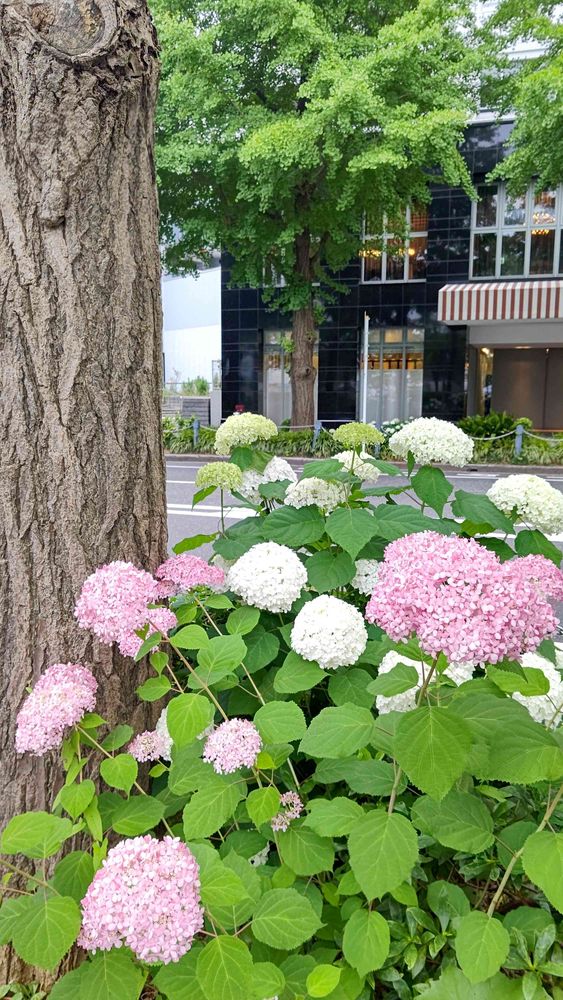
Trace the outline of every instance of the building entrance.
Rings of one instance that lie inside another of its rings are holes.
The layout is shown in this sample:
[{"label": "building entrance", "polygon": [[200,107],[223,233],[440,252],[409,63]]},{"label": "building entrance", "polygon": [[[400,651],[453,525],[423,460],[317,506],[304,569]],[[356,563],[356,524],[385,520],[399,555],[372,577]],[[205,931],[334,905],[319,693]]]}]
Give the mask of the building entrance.
[{"label": "building entrance", "polygon": [[[367,399],[366,417],[368,422],[374,422],[379,426],[386,421],[401,420],[420,416],[422,406],[424,348],[424,329],[420,327],[384,327],[369,330],[368,346]],[[363,350],[359,361],[358,384],[358,414],[363,414],[364,368]]]}]

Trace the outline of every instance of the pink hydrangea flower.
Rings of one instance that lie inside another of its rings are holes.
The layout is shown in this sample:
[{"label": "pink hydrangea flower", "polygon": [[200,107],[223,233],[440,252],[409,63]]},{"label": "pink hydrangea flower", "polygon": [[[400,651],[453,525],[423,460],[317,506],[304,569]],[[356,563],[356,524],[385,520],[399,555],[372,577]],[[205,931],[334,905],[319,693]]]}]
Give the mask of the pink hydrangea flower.
[{"label": "pink hydrangea flower", "polygon": [[549,561],[540,555],[517,558],[501,563],[497,556],[473,540],[445,536],[431,531],[402,537],[388,545],[373,593],[366,609],[367,620],[378,624],[397,642],[416,634],[424,651],[432,655],[443,652],[450,661],[477,665],[485,662],[496,663],[505,658],[516,658],[536,648],[544,638],[554,632],[557,620],[547,598],[563,598],[563,574]]},{"label": "pink hydrangea flower", "polygon": [[[156,608],[148,608],[146,613],[149,629],[147,636],[157,631],[164,635],[168,635],[169,631],[177,625],[177,620],[175,614],[167,608],[158,607]],[[119,648],[121,653],[125,656],[135,657],[144,640],[140,638],[134,630],[123,635],[119,642]]]},{"label": "pink hydrangea flower", "polygon": [[169,751],[169,742],[162,732],[154,731],[145,731],[136,736],[131,742],[128,747],[128,751],[137,761],[142,762],[154,761],[167,756]]},{"label": "pink hydrangea flower", "polygon": [[148,573],[127,562],[115,561],[96,569],[84,582],[75,610],[75,614],[80,626],[91,631],[104,643],[120,642],[123,638],[147,623],[147,605],[158,599],[158,586],[156,580]]},{"label": "pink hydrangea flower", "polygon": [[48,668],[40,678],[18,714],[15,744],[18,753],[29,752],[39,756],[61,745],[66,731],[82,719],[85,713],[94,710],[97,682],[90,670],[80,664],[55,664]]},{"label": "pink hydrangea flower", "polygon": [[280,798],[281,811],[273,817],[271,824],[272,830],[276,832],[284,832],[289,828],[290,824],[293,820],[297,819],[303,810],[303,803],[298,794],[292,791],[289,791],[282,794]]},{"label": "pink hydrangea flower", "polygon": [[199,867],[192,853],[178,838],[165,837],[161,842],[147,835],[123,841],[111,848],[102,866],[96,873],[82,902],[83,919],[78,944],[89,951],[106,950],[127,945],[141,961],[149,963],[175,963],[190,949],[194,937],[203,927],[203,913],[200,903]]},{"label": "pink hydrangea flower", "polygon": [[220,774],[231,773],[242,767],[253,767],[262,747],[262,740],[256,727],[251,721],[235,718],[223,723],[209,735],[204,746],[203,759],[207,762],[212,763],[215,771]]},{"label": "pink hydrangea flower", "polygon": [[159,596],[171,596],[178,593],[190,590],[197,586],[206,586],[212,588],[221,587],[224,583],[225,576],[223,571],[220,567],[211,565],[201,558],[189,553],[184,553],[170,557],[156,569],[156,575],[160,583]]}]

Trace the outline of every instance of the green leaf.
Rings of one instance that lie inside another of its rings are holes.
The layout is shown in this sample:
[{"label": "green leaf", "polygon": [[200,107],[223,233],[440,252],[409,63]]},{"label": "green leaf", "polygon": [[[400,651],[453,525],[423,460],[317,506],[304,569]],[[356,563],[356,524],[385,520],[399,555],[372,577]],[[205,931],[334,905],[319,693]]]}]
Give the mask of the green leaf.
[{"label": "green leaf", "polygon": [[529,530],[525,529],[517,532],[514,543],[516,552],[520,556],[525,556],[531,554],[539,554],[544,556],[552,561],[559,567],[562,557],[562,551],[553,543],[539,530]]},{"label": "green leaf", "polygon": [[349,473],[343,467],[339,460],[334,458],[329,458],[310,461],[304,466],[300,475],[300,481],[312,477],[323,479],[327,481],[348,481]]},{"label": "green leaf", "polygon": [[94,782],[89,779],[85,779],[82,781],[63,786],[60,791],[58,797],[61,804],[74,821],[82,814],[92,800],[95,794],[95,787]]},{"label": "green leaf", "polygon": [[525,844],[522,859],[523,866],[527,876],[540,888],[548,900],[559,912],[563,913],[563,833],[557,833],[543,829],[529,837]]},{"label": "green leaf", "polygon": [[307,898],[294,889],[274,889],[266,892],[257,905],[252,923],[252,931],[257,940],[276,949],[293,950],[311,938],[321,926],[321,921]]},{"label": "green leaf", "polygon": [[167,1000],[205,1000],[205,995],[202,991],[197,979],[197,961],[202,948],[195,944],[189,952],[180,958],[178,962],[162,966],[153,980],[155,986],[166,996]]},{"label": "green leaf", "polygon": [[376,508],[375,518],[377,534],[389,541],[395,540],[407,534],[422,531],[439,530],[441,523],[434,518],[427,517],[417,510],[407,506],[389,505],[381,505]]},{"label": "green leaf", "polygon": [[211,764],[203,762],[199,756],[194,756],[194,747],[190,745],[179,750],[173,747],[172,754],[172,761],[169,774],[168,783],[170,791],[176,795],[181,796],[195,791],[216,776]]},{"label": "green leaf", "polygon": [[327,518],[326,530],[330,538],[335,542],[354,560],[362,549],[378,531],[378,524],[372,512],[362,508],[338,508]]},{"label": "green leaf", "polygon": [[102,747],[108,751],[112,751],[120,748],[131,740],[134,731],[132,727],[128,725],[118,725],[109,733],[101,743]]},{"label": "green leaf", "polygon": [[249,672],[253,673],[265,667],[275,659],[279,651],[280,643],[276,635],[263,629],[259,628],[245,638],[245,642],[247,646],[247,652],[245,658],[245,664]]},{"label": "green leaf", "polygon": [[[228,530],[225,536],[220,536],[214,543],[214,550],[224,558],[228,560],[236,560],[255,544],[265,540],[262,529],[264,521],[260,518],[248,517]],[[212,606],[208,598],[207,605]]]},{"label": "green leaf", "polygon": [[260,962],[254,964],[253,974],[252,997],[256,1000],[271,1000],[275,996],[281,996],[285,988],[285,978],[282,972],[277,966],[270,962]]},{"label": "green leaf", "polygon": [[423,791],[437,799],[444,797],[465,768],[471,744],[471,733],[468,725],[448,708],[434,707],[421,707],[405,714],[401,720],[396,731],[394,747],[396,759],[414,784]]},{"label": "green leaf", "polygon": [[215,833],[232,815],[238,803],[244,795],[245,789],[244,784],[237,775],[227,777],[213,774],[204,787],[195,792],[190,801],[185,807],[183,813],[183,822],[186,839],[193,840],[206,838]]},{"label": "green leaf", "polygon": [[37,894],[29,900],[29,904],[14,921],[12,938],[14,949],[21,958],[30,965],[45,969],[53,969],[72,946],[80,930],[81,918],[80,910],[75,900],[69,897],[59,896],[47,898],[42,894]]},{"label": "green leaf", "polygon": [[152,702],[158,700],[166,695],[171,690],[171,683],[167,676],[161,675],[148,679],[135,690],[137,694],[143,701]]},{"label": "green leaf", "polygon": [[278,834],[278,851],[283,861],[296,875],[309,876],[332,870],[335,855],[333,843],[330,838],[320,836],[309,828],[292,824],[288,830]]},{"label": "green leaf", "polygon": [[283,507],[269,514],[262,522],[262,530],[265,538],[293,548],[297,548],[318,541],[325,532],[325,520],[315,505],[300,508]]},{"label": "green leaf", "polygon": [[211,912],[212,917],[215,906],[233,906],[248,898],[248,894],[242,879],[232,870],[217,860],[201,872],[201,896],[203,905],[206,910]]},{"label": "green leaf", "polygon": [[244,635],[253,631],[260,619],[260,610],[254,607],[244,606],[233,610],[227,618],[226,626],[228,634],[237,634]]},{"label": "green leaf", "polygon": [[[522,820],[503,827],[497,834],[497,855],[500,863],[506,868],[512,862],[514,853],[519,852],[524,845],[529,836],[537,831],[537,822]],[[511,869],[512,876],[523,873],[522,859],[518,859]]]},{"label": "green leaf", "polygon": [[241,939],[227,936],[219,936],[208,943],[199,954],[197,965],[197,974],[198,982],[207,1000],[238,1000],[249,995],[253,969],[252,958],[247,946]]},{"label": "green leaf", "polygon": [[359,668],[350,667],[343,671],[338,671],[330,678],[328,688],[329,697],[337,707],[349,703],[370,709],[373,703],[373,696],[369,693],[368,688],[372,676],[366,671]]},{"label": "green leaf", "polygon": [[366,746],[369,742],[373,732],[374,718],[369,710],[353,704],[346,704],[341,706],[325,708],[312,720],[300,744],[300,751],[314,757],[339,758],[345,757]]},{"label": "green leaf", "polygon": [[408,879],[418,859],[417,835],[413,826],[405,817],[397,813],[389,814],[381,809],[377,809],[362,818],[350,833],[349,838],[350,865],[361,888],[368,900],[381,897]]},{"label": "green leaf", "polygon": [[553,918],[549,912],[541,908],[534,908],[530,906],[519,906],[507,913],[503,921],[505,928],[509,931],[513,929],[519,930],[524,936],[530,951],[534,949],[537,940],[540,934],[548,928],[552,928],[554,924]]},{"label": "green leaf", "polygon": [[521,668],[524,677],[488,663],[487,668],[487,675],[499,689],[507,693],[519,692],[529,697],[546,694],[549,690],[549,681],[541,669],[526,667]]},{"label": "green leaf", "polygon": [[[512,722],[510,730],[499,730],[489,734],[490,752],[487,763],[477,772],[478,776],[487,780],[498,780],[515,784],[529,784],[541,781],[559,780],[563,774],[563,751],[552,733],[528,717]],[[494,739],[497,735],[496,744]]]},{"label": "green leaf", "polygon": [[81,966],[67,973],[55,983],[49,994],[49,1000],[76,1000],[81,996],[80,987],[84,966]]},{"label": "green leaf", "polygon": [[281,694],[288,693],[295,693],[311,689],[325,678],[326,674],[315,662],[306,660],[292,650],[285,659],[283,664],[274,675],[273,685],[276,692]]},{"label": "green leaf", "polygon": [[165,810],[164,804],[153,797],[144,795],[130,797],[114,813],[111,824],[115,832],[131,837],[145,833],[155,827],[162,820]]},{"label": "green leaf", "polygon": [[19,917],[26,911],[29,905],[29,899],[25,896],[20,896],[13,898],[5,897],[0,908],[0,945],[7,945],[11,940],[14,926]]},{"label": "green leaf", "polygon": [[254,721],[264,742],[272,744],[290,742],[302,738],[305,734],[307,728],[304,713],[292,700],[287,702],[270,702],[260,708],[254,716]]},{"label": "green leaf", "polygon": [[412,821],[423,833],[428,833],[446,847],[470,853],[480,853],[494,842],[492,817],[485,804],[474,795],[461,791],[451,790],[440,803],[426,796],[416,800],[412,810]]},{"label": "green leaf", "polygon": [[[319,763],[314,774],[315,781],[321,784],[330,784],[344,780],[352,790],[358,793],[373,796],[390,796],[395,777],[393,765],[380,760],[360,760],[356,758],[346,758],[337,760],[324,760]],[[406,785],[404,779],[399,787],[402,791]]]},{"label": "green leaf", "polygon": [[483,495],[468,492],[461,490],[456,490],[455,499],[451,506],[452,511],[455,516],[464,518],[478,525],[489,525],[491,529],[511,534],[515,531],[513,521],[499,510],[489,498]]},{"label": "green leaf", "polygon": [[123,753],[111,758],[107,758],[102,761],[100,765],[100,774],[104,781],[111,787],[117,788],[128,793],[136,780],[138,773],[138,766],[137,761],[129,754]]},{"label": "green leaf", "polygon": [[138,1000],[143,986],[144,977],[142,972],[124,951],[115,949],[108,952],[99,952],[90,963],[82,966],[82,974],[80,982],[80,1000]]},{"label": "green leaf", "polygon": [[429,909],[439,918],[442,929],[444,931],[452,919],[462,916],[470,912],[470,903],[460,886],[441,880],[429,884],[427,891],[427,901]]},{"label": "green leaf", "polygon": [[441,517],[446,503],[451,494],[453,487],[440,468],[429,466],[422,466],[411,480],[411,484],[416,494],[421,501],[432,508]]},{"label": "green leaf", "polygon": [[390,946],[390,936],[389,925],[382,915],[376,912],[369,912],[364,909],[358,909],[352,914],[345,927],[343,938],[343,953],[346,960],[362,977],[369,972],[380,968],[386,960]]},{"label": "green leaf", "polygon": [[243,660],[246,653],[246,645],[240,635],[221,635],[210,639],[206,645],[199,650],[197,659],[200,666],[206,670],[233,671]]},{"label": "green leaf", "polygon": [[272,787],[266,788],[258,788],[250,792],[247,798],[246,804],[248,815],[257,828],[270,821],[279,810],[280,800],[280,794],[278,790]]},{"label": "green leaf", "polygon": [[[450,966],[443,971],[438,980],[432,982],[429,989],[426,993],[425,1000],[525,1000],[522,991],[522,979],[510,979],[499,973],[484,983],[472,985],[460,970]],[[530,997],[526,995],[526,1000],[542,1000],[543,994],[535,993]]]},{"label": "green leaf", "polygon": [[199,650],[208,644],[209,638],[205,630],[202,626],[195,624],[188,624],[170,637],[170,642],[175,648],[182,649]]},{"label": "green leaf", "polygon": [[308,814],[304,821],[304,825],[312,829],[318,834],[330,837],[347,835],[364,813],[362,807],[354,800],[343,797],[336,797],[332,799],[318,798],[309,801],[307,805]]},{"label": "green leaf", "polygon": [[71,821],[65,818],[60,818],[42,811],[35,811],[17,815],[11,819],[3,831],[0,843],[0,851],[5,854],[22,854],[30,858],[46,858],[56,853],[61,847],[64,841],[72,835],[73,826]]},{"label": "green leaf", "polygon": [[168,705],[166,719],[169,733],[176,747],[180,748],[193,742],[212,722],[214,715],[214,706],[206,696],[197,694],[182,694],[172,700]]},{"label": "green leaf", "polygon": [[482,911],[473,911],[460,918],[455,941],[455,950],[460,967],[471,983],[483,982],[497,973],[507,957],[510,945],[510,936],[499,920],[489,917]]},{"label": "green leaf", "polygon": [[82,851],[74,851],[64,857],[58,862],[53,875],[53,883],[54,887],[60,895],[69,896],[79,902],[84,898],[87,889],[94,876],[94,863],[90,854]]},{"label": "green leaf", "polygon": [[405,692],[418,685],[419,681],[419,676],[415,667],[404,663],[399,663],[388,672],[380,675],[368,685],[368,691],[373,695],[381,695],[388,697]]},{"label": "green leaf", "polygon": [[309,974],[306,981],[308,995],[314,998],[321,998],[333,993],[340,980],[342,969],[333,965],[321,964],[315,967]]},{"label": "green leaf", "polygon": [[211,534],[197,534],[184,539],[174,545],[172,551],[176,554],[181,554],[187,551],[191,551],[204,545],[211,543],[217,537],[217,533]]},{"label": "green leaf", "polygon": [[309,584],[322,595],[345,585],[351,581],[355,574],[355,564],[349,555],[345,552],[341,552],[331,549],[324,549],[311,556],[306,560],[306,566]]}]

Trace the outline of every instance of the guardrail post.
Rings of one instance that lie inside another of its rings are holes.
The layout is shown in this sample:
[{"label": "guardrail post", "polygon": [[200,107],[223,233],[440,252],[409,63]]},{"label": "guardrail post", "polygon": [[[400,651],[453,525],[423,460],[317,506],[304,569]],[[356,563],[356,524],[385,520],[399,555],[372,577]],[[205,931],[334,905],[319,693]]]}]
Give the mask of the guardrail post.
[{"label": "guardrail post", "polygon": [[523,436],[524,430],[523,425],[517,424],[515,432],[515,438],[514,453],[516,457],[520,457],[521,455],[523,443]]},{"label": "guardrail post", "polygon": [[322,423],[319,419],[314,422],[314,430],[312,442],[312,447],[315,448],[317,442],[322,428]]},{"label": "guardrail post", "polygon": [[195,447],[198,442],[200,426],[200,420],[196,417],[193,422],[193,441]]}]

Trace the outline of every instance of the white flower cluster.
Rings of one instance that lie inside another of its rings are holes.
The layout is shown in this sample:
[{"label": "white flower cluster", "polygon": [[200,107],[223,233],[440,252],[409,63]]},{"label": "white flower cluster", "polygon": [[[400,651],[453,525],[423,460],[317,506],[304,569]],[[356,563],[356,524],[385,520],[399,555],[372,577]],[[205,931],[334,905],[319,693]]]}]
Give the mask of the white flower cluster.
[{"label": "white flower cluster", "polygon": [[265,483],[280,482],[288,480],[292,483],[297,483],[297,475],[289,463],[283,459],[276,456],[269,461],[262,473],[251,469],[244,472],[242,476],[242,485],[238,491],[251,502],[258,504],[263,500],[259,492],[259,487]]},{"label": "white flower cluster", "polygon": [[524,706],[534,720],[551,728],[557,728],[563,720],[563,676],[560,671],[563,667],[563,654],[559,649],[556,654],[557,667],[544,657],[535,653],[527,653],[522,656],[520,661],[523,666],[541,669],[551,685],[546,695],[526,696],[516,691],[512,697]]},{"label": "white flower cluster", "polygon": [[[376,709],[380,715],[394,711],[407,712],[416,708],[416,702],[419,688],[424,679],[423,670],[426,675],[430,667],[422,661],[408,658],[395,651],[390,651],[384,656],[378,669],[378,677],[389,672],[400,663],[415,667],[418,674],[418,684],[412,688],[401,693],[387,697],[382,695],[377,696],[375,702]],[[470,679],[473,674],[473,664],[449,664],[444,674],[459,685]]]},{"label": "white flower cluster", "polygon": [[340,666],[353,664],[364,651],[367,643],[367,633],[363,616],[356,608],[342,600],[329,595],[322,595],[303,605],[295,619],[290,640],[291,648],[306,659],[316,661],[322,669],[335,669]]},{"label": "white flower cluster", "polygon": [[364,460],[372,457],[366,451],[359,454],[351,450],[340,452],[333,456],[347,471],[351,472],[358,478],[364,481],[376,481],[379,476],[379,470],[374,466]]},{"label": "white flower cluster", "polygon": [[356,572],[351,582],[351,586],[364,595],[371,596],[376,585],[380,566],[380,561],[373,559],[358,559],[355,564]]},{"label": "white flower cluster", "polygon": [[155,729],[162,739],[164,751],[161,755],[162,759],[169,761],[171,760],[172,740],[170,736],[167,724],[167,705],[162,711],[156,724]]},{"label": "white flower cluster", "polygon": [[508,514],[516,507],[519,520],[524,521],[531,529],[537,529],[546,533],[559,533],[563,528],[563,494],[539,476],[524,474],[516,474],[498,479],[487,492],[489,499],[502,511]]},{"label": "white flower cluster", "polygon": [[335,482],[328,482],[317,477],[310,477],[301,480],[289,486],[284,501],[285,505],[298,508],[315,505],[326,514],[330,513],[341,503],[346,499],[346,491],[343,484]]},{"label": "white flower cluster", "polygon": [[288,611],[299,596],[303,587],[307,581],[307,573],[303,564],[295,552],[288,547],[274,542],[266,542],[254,545],[236,561],[229,571],[228,578],[229,588],[244,599],[249,605],[273,612]]},{"label": "white flower cluster", "polygon": [[277,436],[277,426],[273,421],[261,415],[246,412],[239,414],[234,414],[227,418],[223,424],[217,429],[215,440],[215,451],[221,455],[229,455],[235,447],[251,445],[258,441],[265,441]]},{"label": "white flower cluster", "polygon": [[390,450],[398,457],[406,459],[410,450],[418,464],[427,464],[434,461],[461,468],[471,461],[474,447],[472,439],[452,423],[432,417],[428,418],[421,417],[414,420],[392,435],[388,442]]}]

